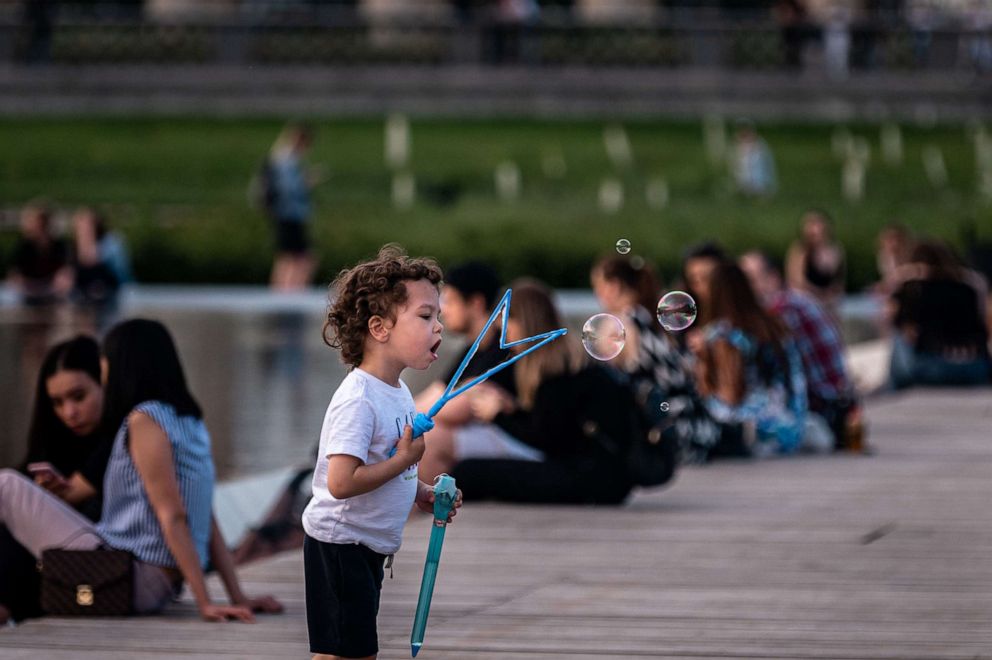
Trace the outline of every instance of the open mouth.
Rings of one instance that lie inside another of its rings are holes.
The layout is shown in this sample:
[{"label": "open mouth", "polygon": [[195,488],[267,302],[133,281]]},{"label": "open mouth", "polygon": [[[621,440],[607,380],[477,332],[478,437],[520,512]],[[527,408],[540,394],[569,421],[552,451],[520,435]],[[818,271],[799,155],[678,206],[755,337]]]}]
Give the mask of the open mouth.
[{"label": "open mouth", "polygon": [[432,355],[436,360],[437,356],[437,352],[441,344],[441,340],[440,339],[431,347],[430,351]]}]

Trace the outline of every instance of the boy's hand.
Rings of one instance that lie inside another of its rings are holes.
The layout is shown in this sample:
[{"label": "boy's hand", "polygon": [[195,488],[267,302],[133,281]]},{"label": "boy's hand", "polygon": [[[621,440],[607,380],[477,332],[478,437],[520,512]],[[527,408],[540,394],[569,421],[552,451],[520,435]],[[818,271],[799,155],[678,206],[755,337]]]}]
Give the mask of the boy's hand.
[{"label": "boy's hand", "polygon": [[[435,500],[435,496],[432,487],[422,482],[418,487],[415,503],[418,508],[427,513],[433,514],[433,504]],[[462,506],[462,491],[456,488],[456,498],[453,507],[449,513],[447,520],[450,523],[455,515],[457,515],[457,509]]]},{"label": "boy's hand", "polygon": [[410,466],[419,462],[425,451],[425,442],[423,436],[414,442],[412,435],[412,425],[406,425],[402,436],[397,444],[395,457],[399,458],[405,465]]}]

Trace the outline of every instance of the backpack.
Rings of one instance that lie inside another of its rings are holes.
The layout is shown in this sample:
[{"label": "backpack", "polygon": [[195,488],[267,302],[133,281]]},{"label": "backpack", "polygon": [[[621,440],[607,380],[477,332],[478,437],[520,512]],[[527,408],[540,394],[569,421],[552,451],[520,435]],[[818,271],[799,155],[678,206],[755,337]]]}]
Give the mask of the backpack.
[{"label": "backpack", "polygon": [[279,196],[279,192],[275,182],[275,173],[270,159],[266,158],[253,176],[249,188],[249,200],[252,206],[264,211],[270,215],[274,212]]},{"label": "backpack", "polygon": [[670,481],[675,474],[679,459],[679,443],[675,428],[670,419],[659,411],[663,395],[660,388],[644,382],[635,383],[625,374],[613,369],[606,369],[615,382],[629,393],[629,404],[623,412],[629,419],[629,428],[633,429],[632,437],[626,442],[619,442],[603,433],[598,424],[590,420],[583,423],[583,432],[588,436],[595,438],[604,449],[621,459],[631,483],[644,487],[660,486]]},{"label": "backpack", "polygon": [[642,430],[628,451],[628,469],[635,484],[643,486],[660,486],[673,479],[679,460],[679,438],[672,418],[662,412],[661,404],[665,398],[664,393],[658,384],[642,382],[629,384],[636,405],[635,414]]}]

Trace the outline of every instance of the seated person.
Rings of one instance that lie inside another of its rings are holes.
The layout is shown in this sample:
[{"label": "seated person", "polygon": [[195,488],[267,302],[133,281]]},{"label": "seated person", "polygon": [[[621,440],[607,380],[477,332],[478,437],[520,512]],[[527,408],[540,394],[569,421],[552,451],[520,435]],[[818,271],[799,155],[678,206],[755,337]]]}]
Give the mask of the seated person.
[{"label": "seated person", "polygon": [[606,312],[621,318],[626,329],[626,342],[621,354],[610,363],[628,375],[642,408],[648,405],[648,399],[655,407],[663,401],[668,404],[666,412],[653,412],[652,418],[662,418],[675,427],[684,460],[691,462],[703,462],[711,449],[719,443],[722,429],[709,415],[696,390],[690,361],[670,335],[662,330],[654,314],[660,295],[660,286],[651,266],[631,259],[614,255],[597,261],[591,272],[591,283],[597,299]]},{"label": "seated person", "polygon": [[784,323],[792,338],[801,359],[806,380],[809,410],[823,418],[833,434],[836,448],[843,448],[847,416],[856,412],[856,399],[854,389],[847,375],[844,360],[844,343],[839,329],[830,314],[812,297],[785,286],[781,269],[763,252],[756,250],[745,253],[740,259],[740,267],[747,275],[755,294],[764,307]]},{"label": "seated person", "polygon": [[[37,484],[50,489],[94,522],[100,518],[101,501],[97,489],[102,482],[109,453],[100,425],[103,408],[103,392],[100,382],[99,346],[91,337],[79,336],[52,347],[45,356],[38,378],[28,438],[28,452],[20,470],[24,474],[32,477]],[[36,568],[37,560],[11,536],[5,526],[0,529],[0,622],[9,617],[17,621],[42,615],[40,600],[40,577]]]},{"label": "seated person", "polygon": [[982,312],[982,295],[971,281],[967,271],[949,248],[938,241],[923,241],[913,249],[908,266],[915,273],[903,281],[891,296],[889,314],[894,328],[892,353],[890,363],[890,380],[893,388],[900,389],[915,385],[977,385],[990,383],[989,333]]},{"label": "seated person", "polygon": [[[14,538],[37,558],[48,548],[91,550],[104,546],[133,553],[134,609],[135,614],[157,613],[178,594],[184,581],[188,582],[202,618],[209,621],[253,620],[253,611],[278,612],[283,607],[272,597],[252,599],[243,594],[237,582],[231,557],[212,514],[214,475],[209,436],[198,405],[189,392],[172,338],[161,323],[137,319],[119,324],[109,331],[104,343],[101,370],[104,377],[104,423],[115,432],[103,481],[103,506],[98,524],[63,503],[58,497],[11,470],[0,470],[0,524],[5,524]],[[215,604],[206,589],[204,572],[208,559],[220,573],[232,605]]]},{"label": "seated person", "polygon": [[[492,268],[482,262],[468,262],[452,267],[446,274],[440,298],[442,319],[446,330],[463,335],[469,343],[441,380],[431,383],[415,399],[417,411],[426,413],[442,394],[489,318],[500,291],[499,277]],[[476,425],[469,401],[469,392],[447,402],[434,418],[435,424],[446,427],[434,435],[452,435],[453,447],[440,457],[437,452],[445,449],[440,442],[428,443],[420,465],[420,478],[428,483],[451,464],[450,452],[459,457],[480,456],[496,457],[501,456],[539,457],[538,453],[520,444],[488,425]],[[499,347],[500,324],[497,320],[482,339],[477,349],[460,378],[460,383],[465,383],[510,358],[510,351]],[[488,380],[512,394],[516,392],[511,369],[503,369]]]},{"label": "seated person", "polygon": [[93,208],[83,207],[76,212],[73,218],[75,238],[75,297],[82,302],[95,303],[112,301],[121,286],[131,280],[130,263],[126,248],[122,240],[116,233],[107,231],[104,219]]},{"label": "seated person", "polygon": [[[457,462],[452,472],[466,499],[492,499],[512,502],[618,504],[625,500],[633,485],[626,466],[626,452],[635,436],[645,430],[637,424],[636,405],[629,389],[611,376],[604,367],[589,364],[573,335],[564,335],[520,359],[512,367],[519,397],[515,398],[495,384],[484,383],[469,392],[475,416],[540,452],[543,458],[537,461],[514,458],[471,458]],[[507,340],[514,341],[564,327],[549,290],[539,283],[524,280],[513,283],[513,298],[507,330]],[[431,436],[437,429],[427,435],[428,445],[438,438]]]},{"label": "seated person", "polygon": [[704,329],[704,343],[697,357],[697,385],[713,417],[723,423],[741,423],[749,430],[746,442],[754,455],[765,456],[775,453],[789,453],[798,450],[803,442],[807,410],[806,385],[800,360],[784,325],[759,304],[744,274],[734,262],[722,263],[713,273],[709,287],[712,294],[712,320]]},{"label": "seated person", "polygon": [[788,284],[791,288],[805,292],[820,301],[832,314],[836,314],[840,299],[844,295],[846,272],[846,259],[843,247],[833,236],[831,217],[824,210],[809,210],[802,215],[801,237],[789,247],[786,259],[786,271]]},{"label": "seated person", "polygon": [[51,225],[51,211],[42,205],[29,205],[21,213],[21,236],[14,249],[8,280],[13,288],[19,293],[26,304],[45,304],[62,299],[71,291],[73,276],[69,263],[69,251],[66,242],[53,236]]}]

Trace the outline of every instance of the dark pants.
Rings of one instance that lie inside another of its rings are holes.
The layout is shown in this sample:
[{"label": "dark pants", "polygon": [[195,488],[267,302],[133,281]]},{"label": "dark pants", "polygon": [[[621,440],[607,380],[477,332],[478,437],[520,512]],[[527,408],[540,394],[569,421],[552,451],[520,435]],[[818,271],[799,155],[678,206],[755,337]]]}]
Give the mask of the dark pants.
[{"label": "dark pants", "polygon": [[0,525],[0,603],[9,609],[12,617],[15,621],[42,616],[43,612],[40,605],[40,574],[37,568],[37,559],[14,538],[5,525]]},{"label": "dark pants", "polygon": [[552,504],[584,504],[617,505],[624,501],[632,489],[632,485],[621,467],[591,457],[579,459],[552,459],[541,462],[524,461],[509,459],[468,459],[457,464],[452,473],[466,500],[494,500],[519,503]]},{"label": "dark pants", "polygon": [[857,400],[846,396],[835,399],[824,399],[811,394],[809,398],[809,409],[822,417],[834,436],[834,446],[835,450],[845,449],[845,440],[848,415],[857,407]]}]

